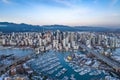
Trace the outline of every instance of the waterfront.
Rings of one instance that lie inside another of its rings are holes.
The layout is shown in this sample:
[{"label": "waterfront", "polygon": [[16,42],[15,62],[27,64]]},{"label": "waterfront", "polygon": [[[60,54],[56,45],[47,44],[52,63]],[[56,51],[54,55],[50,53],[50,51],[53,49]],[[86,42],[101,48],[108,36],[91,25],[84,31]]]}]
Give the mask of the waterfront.
[{"label": "waterfront", "polygon": [[23,63],[23,62],[28,60],[31,58],[28,56],[32,55],[31,56],[34,54],[34,50],[30,48],[26,49],[18,48],[13,48],[9,47],[11,48],[5,47],[3,48],[5,49],[1,49],[0,52],[0,75],[7,72],[11,67],[11,66],[15,66],[14,67],[19,64]]},{"label": "waterfront", "polygon": [[[88,73],[94,72],[92,71],[94,70],[91,70],[85,74],[81,75],[83,74],[80,74],[80,72],[84,73],[83,71],[88,69],[81,67],[78,68],[80,69],[84,69],[82,70],[77,72],[72,68],[74,67],[70,67],[70,63],[64,61],[66,60],[64,58],[71,54],[73,54],[75,53],[65,52],[64,53],[60,52],[51,51],[49,52],[43,53],[43,54],[38,56],[38,58],[34,59],[30,62],[27,64],[31,65],[31,66],[34,70],[35,71],[39,73],[41,73],[45,75],[49,76],[55,79],[62,79],[66,78],[66,80],[80,80],[78,79],[84,80],[88,80],[95,79],[104,78],[105,76],[105,75],[101,70],[101,73],[97,75],[91,74],[91,75]],[[59,75],[62,69],[66,69],[66,72],[60,75]],[[77,52],[78,54],[82,54],[82,52]],[[58,63],[58,65],[53,65],[57,63]],[[74,78],[75,79],[72,79],[72,75]],[[95,70],[94,71],[96,71],[98,70],[93,69]]]},{"label": "waterfront", "polygon": [[[86,57],[87,52],[60,52],[52,50],[50,50],[50,51],[38,54],[34,54],[34,57],[29,60],[22,65],[26,65],[31,68],[28,69],[34,73],[32,74],[36,73],[39,75],[34,75],[32,76],[32,80],[37,80],[41,78],[42,79],[44,78],[40,77],[41,74],[50,78],[50,80],[80,80],[88,80],[101,79],[105,79],[105,77],[109,76],[110,79],[110,74],[104,70],[100,70],[96,67],[99,65],[103,66],[102,65],[104,64],[99,64],[101,63],[97,61],[92,58],[91,59]],[[7,55],[14,54],[15,57],[19,58],[24,57],[28,55],[29,55],[35,51],[33,49],[29,49],[13,48],[5,48],[7,49],[0,50],[0,55]],[[7,58],[4,60],[1,61],[3,64],[3,61],[5,65],[9,65],[11,62],[9,61],[11,60]],[[73,59],[70,61],[66,61],[66,60],[68,56],[71,56]],[[8,72],[1,76],[1,78],[7,77],[8,73]],[[95,63],[90,66],[88,66],[91,62]],[[84,62],[79,62],[79,61],[83,61]],[[37,78],[34,76],[38,76]],[[14,60],[11,61],[14,62]],[[20,69],[22,69],[21,67]],[[73,56],[75,57],[72,57]]]},{"label": "waterfront", "polygon": [[0,50],[0,55],[7,55],[14,54],[14,56],[21,57],[28,55],[31,53],[33,53],[33,49],[27,48],[29,49],[16,48],[7,48]]}]

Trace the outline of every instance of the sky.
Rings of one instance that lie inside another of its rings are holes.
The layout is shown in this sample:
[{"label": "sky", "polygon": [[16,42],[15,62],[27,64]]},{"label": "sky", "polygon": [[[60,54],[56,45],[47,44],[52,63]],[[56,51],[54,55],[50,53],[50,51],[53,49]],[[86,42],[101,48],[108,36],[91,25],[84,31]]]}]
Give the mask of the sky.
[{"label": "sky", "polygon": [[20,23],[24,23],[36,25],[52,25],[56,24],[74,26],[97,26],[102,27],[100,26],[109,27],[120,27],[120,0],[0,0],[0,22],[9,22]]}]

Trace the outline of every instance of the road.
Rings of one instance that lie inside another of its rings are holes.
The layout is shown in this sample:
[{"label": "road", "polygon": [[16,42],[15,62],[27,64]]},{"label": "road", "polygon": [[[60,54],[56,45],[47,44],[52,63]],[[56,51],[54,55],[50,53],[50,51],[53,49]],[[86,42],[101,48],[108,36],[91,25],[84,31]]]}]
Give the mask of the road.
[{"label": "road", "polygon": [[94,55],[101,60],[116,70],[116,71],[120,71],[120,63],[117,62],[101,54],[96,51],[93,50],[82,44],[80,44],[80,47],[85,49],[90,53]]}]

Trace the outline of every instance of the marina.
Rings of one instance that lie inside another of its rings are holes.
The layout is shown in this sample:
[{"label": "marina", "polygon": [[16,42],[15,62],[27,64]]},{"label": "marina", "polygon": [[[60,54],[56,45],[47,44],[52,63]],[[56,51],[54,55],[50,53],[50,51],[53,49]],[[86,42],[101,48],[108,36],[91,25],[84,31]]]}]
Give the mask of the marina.
[{"label": "marina", "polygon": [[[105,76],[106,75],[102,72],[98,73],[96,72],[98,71],[94,72],[98,74],[96,76],[94,73],[90,73],[94,70],[89,67],[85,65],[83,66],[76,65],[78,64],[76,63],[75,65],[74,61],[72,62],[67,62],[65,61],[65,57],[66,57],[71,54],[73,53],[68,52],[64,53],[60,52],[50,51],[48,52],[47,52],[37,56],[38,57],[33,60],[28,62],[27,65],[30,65],[31,68],[38,73],[39,73],[52,77],[53,79],[64,80],[80,80],[78,79],[89,80],[93,78],[93,77],[98,78],[104,78]],[[78,54],[81,54],[81,52],[78,52]]]},{"label": "marina", "polygon": [[[51,51],[39,54],[40,55],[33,56],[35,57],[26,62],[26,65],[30,67],[31,67],[31,69],[35,72],[40,75],[43,74],[41,75],[49,76],[51,79],[56,80],[56,79],[59,80],[80,80],[78,79],[86,80],[90,80],[94,78],[97,79],[95,78],[99,78],[103,79],[106,78],[108,79],[110,75],[108,72],[107,74],[105,70],[100,70],[96,67],[101,64],[98,61],[94,60],[91,59],[85,56],[87,54],[83,52],[77,52],[73,53],[69,52],[62,53],[64,52],[56,52],[58,51],[51,50]],[[12,52],[10,53],[14,53],[18,57],[22,57],[28,55],[33,51],[31,50],[23,50],[23,54],[19,56],[16,52],[21,53],[22,51],[17,48],[10,51]],[[41,79],[45,78],[46,77],[34,76],[33,79],[37,80],[38,78]],[[10,59],[9,61],[7,60],[3,60],[4,63],[10,64],[11,63]],[[8,51],[5,51],[7,55],[10,55],[6,52]],[[2,52],[1,50],[1,54],[2,56]],[[4,48],[3,52],[5,50]],[[69,55],[69,60],[68,58]],[[111,78],[112,80],[112,77]]]}]

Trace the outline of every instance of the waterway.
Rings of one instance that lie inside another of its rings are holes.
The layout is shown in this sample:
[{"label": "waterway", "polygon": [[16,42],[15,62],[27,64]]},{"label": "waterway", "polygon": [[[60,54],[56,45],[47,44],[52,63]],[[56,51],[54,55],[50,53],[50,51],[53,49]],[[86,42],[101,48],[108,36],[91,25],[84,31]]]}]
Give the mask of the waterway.
[{"label": "waterway", "polygon": [[19,57],[27,56],[28,55],[34,52],[33,51],[32,49],[26,49],[14,48],[8,48],[0,50],[0,55],[7,55],[14,54],[14,56]]},{"label": "waterway", "polygon": [[[40,57],[39,56],[37,60],[37,58],[31,63],[33,64],[31,64],[33,69],[35,70],[36,67],[36,71],[41,72],[40,70],[43,70],[39,68],[38,69],[39,65],[36,66],[35,64],[38,62],[36,61],[40,62],[42,61],[39,61],[39,57],[40,58],[44,57],[43,58],[47,55],[55,54],[57,57],[58,58],[59,58],[60,65],[62,65],[64,69],[65,67],[67,70],[64,74],[59,77],[54,76],[59,72],[60,72],[61,69],[59,69],[52,74],[51,75],[47,74],[51,77],[53,77],[61,80],[62,78],[63,80],[63,77],[67,76],[69,79],[70,80],[71,75],[74,74],[75,79],[78,80],[88,80],[97,79],[95,78],[99,79],[105,76],[104,73],[98,74],[100,75],[92,76],[94,75],[89,75],[89,73],[88,73],[84,75],[80,75],[79,73],[74,71],[72,67],[70,67],[68,62],[65,62],[64,58],[70,54],[73,54],[70,52],[59,52],[49,51],[51,52],[47,52],[41,55],[40,56]],[[76,52],[79,54],[85,54],[82,52]],[[48,72],[44,72],[42,73],[46,75],[47,73]],[[55,69],[54,67],[53,69]]]},{"label": "waterway", "polygon": [[[60,72],[61,69],[59,69],[52,74],[47,74],[49,73],[45,72],[42,74],[49,75],[49,76],[57,79],[61,79],[59,80],[63,79],[63,77],[67,76],[69,79],[70,80],[71,75],[74,74],[75,79],[78,80],[95,80],[97,78],[98,79],[106,77],[105,76],[105,74],[103,73],[100,74],[95,76],[96,75],[92,76],[94,75],[89,75],[89,73],[85,74],[86,75],[81,75],[77,72],[74,71],[72,67],[70,67],[68,62],[65,62],[64,58],[69,55],[74,53],[68,52],[59,52],[51,51],[37,55],[40,57],[33,59],[35,60],[31,62],[32,68],[37,71],[40,72],[41,72],[42,69],[40,69],[36,68],[40,66],[41,65],[36,66],[35,64],[38,64],[36,63],[43,61],[38,58],[43,58],[48,55],[51,57],[53,57],[49,55],[55,54],[55,55],[59,60],[57,61],[61,63],[59,64],[63,66],[63,68],[67,69],[67,70],[64,74],[59,77],[56,77],[55,75]],[[3,54],[5,55],[14,54],[14,56],[21,57],[26,56],[34,52],[33,49],[26,49],[14,48],[10,49],[12,48],[8,49],[10,48],[6,49],[4,49],[0,50],[0,55],[4,55]],[[78,54],[85,54],[87,53],[81,52],[75,52]],[[52,65],[54,64],[49,64]],[[54,69],[57,67],[53,68]],[[82,68],[81,66],[80,68]]]}]

